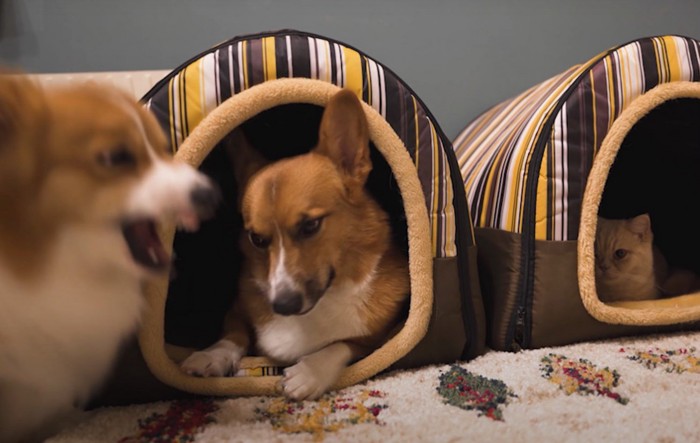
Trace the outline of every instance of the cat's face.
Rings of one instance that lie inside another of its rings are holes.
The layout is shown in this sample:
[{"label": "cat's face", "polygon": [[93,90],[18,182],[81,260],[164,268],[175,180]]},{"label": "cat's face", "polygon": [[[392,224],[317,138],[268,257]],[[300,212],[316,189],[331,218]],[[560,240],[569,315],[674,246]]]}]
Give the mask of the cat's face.
[{"label": "cat's face", "polygon": [[598,296],[602,301],[647,299],[655,297],[656,287],[654,279],[653,238],[649,216],[645,214],[633,218],[621,220],[611,220],[599,217],[595,243],[596,281]]}]

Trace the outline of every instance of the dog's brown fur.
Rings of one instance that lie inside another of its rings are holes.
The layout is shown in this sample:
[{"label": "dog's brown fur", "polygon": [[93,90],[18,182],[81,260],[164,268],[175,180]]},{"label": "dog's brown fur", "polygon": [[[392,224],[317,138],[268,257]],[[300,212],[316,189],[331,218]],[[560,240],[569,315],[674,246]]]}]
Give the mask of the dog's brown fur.
[{"label": "dog's brown fur", "polygon": [[44,438],[78,405],[85,403],[107,374],[120,344],[138,325],[142,303],[141,284],[148,277],[168,269],[170,259],[155,233],[156,223],[168,220],[194,230],[202,217],[211,212],[217,194],[209,180],[193,168],[166,157],[166,140],[156,121],[140,104],[115,88],[96,84],[44,89],[25,76],[0,74],[0,442]]},{"label": "dog's brown fur", "polygon": [[37,86],[24,76],[0,73],[0,148],[0,207],[2,211],[0,218],[0,254],[14,258],[7,263],[17,273],[23,274],[29,272],[36,262],[35,257],[40,254],[41,245],[45,244],[42,237],[48,234],[40,228],[40,220],[32,214],[34,208],[26,204],[35,195],[39,176],[39,153],[35,150],[26,147],[42,145],[46,138],[46,130],[49,114],[46,109],[43,95]]}]

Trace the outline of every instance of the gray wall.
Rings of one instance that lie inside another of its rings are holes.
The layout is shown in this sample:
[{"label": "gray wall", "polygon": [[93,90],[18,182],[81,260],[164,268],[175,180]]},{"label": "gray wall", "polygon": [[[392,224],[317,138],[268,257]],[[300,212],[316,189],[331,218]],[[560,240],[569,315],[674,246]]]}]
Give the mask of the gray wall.
[{"label": "gray wall", "polygon": [[700,38],[700,0],[590,0],[586,1],[508,0],[475,1],[459,0],[239,0],[235,1],[215,0],[0,0],[0,58],[2,62],[37,72],[169,69],[218,42],[237,35],[286,28],[308,31],[331,37],[356,47],[389,67],[408,83],[427,104],[449,137],[453,137],[484,109],[604,50],[639,37],[663,34],[679,34]]}]

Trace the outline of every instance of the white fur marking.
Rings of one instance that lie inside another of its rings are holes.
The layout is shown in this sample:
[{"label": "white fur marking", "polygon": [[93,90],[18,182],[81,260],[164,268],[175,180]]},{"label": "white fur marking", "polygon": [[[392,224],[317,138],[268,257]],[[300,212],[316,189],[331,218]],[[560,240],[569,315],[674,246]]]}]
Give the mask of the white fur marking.
[{"label": "white fur marking", "polygon": [[[143,120],[139,114],[138,109],[134,107],[134,104],[130,102],[127,98],[120,95],[113,95],[115,105],[120,106],[124,112],[132,117],[134,125],[138,128],[142,138],[146,146],[146,150],[151,160],[156,161],[158,158],[155,151],[149,141],[143,122]],[[118,101],[121,103],[117,103],[117,98],[124,98]]]},{"label": "white fur marking", "polygon": [[139,114],[138,110],[130,100],[126,96],[120,95],[114,95],[110,97],[114,105],[120,107],[124,113],[132,117],[133,125],[138,128],[145,145],[147,153],[148,153],[151,160],[156,160],[157,156],[153,147],[149,142],[141,116]]},{"label": "white fur marking", "polygon": [[[168,162],[156,159],[141,183],[135,187],[127,204],[127,210],[134,218],[138,217],[153,218],[162,214],[169,216],[181,215],[184,220],[190,220],[186,215],[194,211],[191,200],[191,191],[198,186],[209,186],[208,179],[203,175],[188,165],[182,163]],[[189,226],[189,228],[196,228],[196,226]]]},{"label": "white fur marking", "polygon": [[285,290],[292,290],[297,288],[298,286],[292,277],[288,272],[286,264],[287,259],[283,241],[282,233],[278,225],[276,224],[276,229],[279,240],[279,252],[277,261],[273,272],[269,279],[269,297],[270,301],[274,301],[279,293]]},{"label": "white fur marking", "polygon": [[153,263],[158,263],[158,257],[156,252],[154,248],[150,247],[148,250],[149,255]]},{"label": "white fur marking", "polygon": [[133,118],[134,125],[138,128],[152,164],[141,183],[134,189],[127,205],[127,211],[134,217],[140,217],[155,218],[164,214],[168,216],[180,216],[180,221],[187,230],[196,230],[198,226],[197,217],[191,216],[194,211],[191,204],[191,190],[198,186],[210,186],[208,178],[189,165],[172,161],[166,161],[158,156],[147,135],[144,123],[137,109],[124,100],[122,109]]}]

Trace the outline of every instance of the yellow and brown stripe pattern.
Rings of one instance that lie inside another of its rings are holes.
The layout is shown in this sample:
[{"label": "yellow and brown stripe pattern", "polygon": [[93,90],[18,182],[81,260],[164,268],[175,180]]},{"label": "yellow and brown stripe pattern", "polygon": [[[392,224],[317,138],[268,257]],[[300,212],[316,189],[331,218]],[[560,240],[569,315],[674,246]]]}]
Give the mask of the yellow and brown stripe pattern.
[{"label": "yellow and brown stripe pattern", "polygon": [[664,36],[638,40],[613,49],[540,84],[511,99],[497,105],[480,116],[465,128],[454,142],[475,226],[495,228],[515,233],[532,232],[537,240],[573,240],[577,238],[582,196],[593,159],[612,124],[629,103],[658,84],[675,81],[700,81],[700,45],[693,39],[675,36]]},{"label": "yellow and brown stripe pattern", "polygon": [[[454,186],[461,186],[461,181],[452,182],[448,157],[453,155],[450,144],[421,102],[395,74],[373,59],[353,48],[325,38],[295,31],[282,32],[235,38],[223,43],[191,60],[176,70],[144,97],[146,104],[155,114],[169,134],[171,146],[175,150],[207,114],[231,96],[263,82],[288,77],[318,79],[351,89],[385,118],[403,142],[414,161],[423,189],[432,227],[433,253],[437,258],[457,255]],[[473,244],[470,218],[465,214],[460,220],[466,232],[467,245]]]}]

